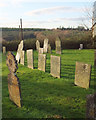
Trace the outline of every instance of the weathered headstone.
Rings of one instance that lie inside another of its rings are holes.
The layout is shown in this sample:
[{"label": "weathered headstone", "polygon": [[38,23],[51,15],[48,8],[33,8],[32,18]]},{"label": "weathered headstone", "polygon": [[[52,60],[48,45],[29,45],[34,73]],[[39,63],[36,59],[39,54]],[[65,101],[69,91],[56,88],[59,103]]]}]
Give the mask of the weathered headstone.
[{"label": "weathered headstone", "polygon": [[39,51],[40,45],[40,43],[38,39],[36,42],[36,50]]},{"label": "weathered headstone", "polygon": [[43,48],[39,48],[39,49],[38,53],[41,54],[43,54]]},{"label": "weathered headstone", "polygon": [[45,73],[46,63],[46,54],[39,54],[38,57],[38,69],[44,71]]},{"label": "weathered headstone", "polygon": [[3,46],[3,54],[6,54],[6,48],[7,47]]},{"label": "weathered headstone", "polygon": [[96,120],[96,93],[88,95],[87,94],[86,107],[86,118],[89,120]]},{"label": "weathered headstone", "polygon": [[55,77],[60,78],[60,72],[61,62],[60,58],[61,60],[60,56],[55,56],[51,55],[51,73],[50,74]]},{"label": "weathered headstone", "polygon": [[91,65],[90,64],[86,64],[81,62],[76,62],[76,66],[75,75],[75,85],[80,86],[80,87],[88,89],[89,87],[90,80],[91,74]]},{"label": "weathered headstone", "polygon": [[96,49],[94,52],[94,65],[96,68]]},{"label": "weathered headstone", "polygon": [[16,60],[14,55],[10,52],[8,52],[7,59],[6,58],[6,63],[10,72],[8,75],[8,84],[9,96],[10,100],[14,102],[18,107],[21,107],[21,100],[20,85],[19,80],[17,76],[16,77],[17,65]]},{"label": "weathered headstone", "polygon": [[23,39],[18,46],[18,48],[16,56],[17,63],[21,62],[20,61],[21,56],[21,52],[23,49]]},{"label": "weathered headstone", "polygon": [[49,43],[48,46],[48,53],[51,53],[51,47]]},{"label": "weathered headstone", "polygon": [[47,53],[48,49],[48,39],[46,39],[48,38],[44,39],[44,44],[43,49],[44,53]]},{"label": "weathered headstone", "polygon": [[25,51],[22,50],[21,53],[20,64],[24,65],[24,63]]},{"label": "weathered headstone", "polygon": [[34,50],[30,49],[28,50],[27,51],[27,64],[28,68],[30,68],[34,69],[33,64],[33,51]]},{"label": "weathered headstone", "polygon": [[61,42],[59,38],[57,37],[55,42],[56,48],[56,52],[57,54],[61,54]]}]

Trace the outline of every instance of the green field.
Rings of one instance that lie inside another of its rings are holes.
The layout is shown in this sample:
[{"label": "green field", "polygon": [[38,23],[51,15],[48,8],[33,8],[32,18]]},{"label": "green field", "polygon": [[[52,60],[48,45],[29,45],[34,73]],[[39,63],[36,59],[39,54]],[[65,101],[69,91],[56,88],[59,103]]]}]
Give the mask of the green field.
[{"label": "green field", "polygon": [[[21,65],[18,65],[17,75],[19,78],[21,86],[22,107],[18,108],[13,102],[11,102],[9,98],[8,85],[7,77],[9,72],[8,68],[6,65],[6,56],[2,55],[2,102],[3,102],[2,106],[2,110],[3,118],[41,118],[58,117],[60,116],[66,119],[67,118],[85,118],[86,110],[86,95],[94,93],[94,85],[96,86],[94,82],[94,50],[80,50],[82,51],[76,50],[64,50],[62,51],[61,60],[61,77],[60,79],[52,77],[50,74],[50,56],[51,54],[47,54],[46,72],[40,71],[36,68],[38,68],[38,54],[35,50],[34,53],[34,70],[27,68],[27,62],[26,53],[25,56],[25,66]],[[92,71],[91,75],[90,88],[87,90],[74,85],[75,73],[75,65],[76,61],[87,63],[92,65]],[[52,51],[52,54],[55,55],[55,51]],[[16,51],[12,53],[16,54]]]}]

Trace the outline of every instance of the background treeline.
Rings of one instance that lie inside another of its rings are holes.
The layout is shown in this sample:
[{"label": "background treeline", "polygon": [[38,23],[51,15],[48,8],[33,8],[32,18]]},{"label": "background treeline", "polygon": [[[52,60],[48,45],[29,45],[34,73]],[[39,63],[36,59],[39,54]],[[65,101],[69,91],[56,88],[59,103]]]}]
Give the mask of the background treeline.
[{"label": "background treeline", "polygon": [[[79,47],[81,43],[84,44],[84,48],[86,49],[90,49],[94,48],[94,44],[92,43],[94,43],[92,38],[91,31],[82,27],[78,27],[77,29],[75,28],[60,28],[62,27],[55,29],[47,29],[31,28],[25,28],[23,29],[24,45],[24,50],[31,49],[29,48],[36,49],[36,46],[35,45],[37,38],[40,42],[40,46],[43,47],[43,43],[45,38],[48,38],[49,40],[50,45],[51,43],[51,48],[54,49],[55,49],[55,41],[58,35],[59,39],[60,38],[62,45],[62,49],[79,49]],[[3,28],[2,31],[3,40],[2,45],[5,46],[6,46],[7,50],[16,51],[18,47],[18,45],[20,42],[20,32],[19,28]]]}]

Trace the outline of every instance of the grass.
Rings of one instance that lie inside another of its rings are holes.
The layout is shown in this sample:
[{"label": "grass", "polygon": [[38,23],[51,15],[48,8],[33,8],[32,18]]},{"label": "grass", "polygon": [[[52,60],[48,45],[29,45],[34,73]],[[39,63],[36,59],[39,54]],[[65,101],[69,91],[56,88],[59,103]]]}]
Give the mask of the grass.
[{"label": "grass", "polygon": [[[50,74],[50,56],[51,54],[47,54],[46,68],[46,72],[40,71],[36,68],[38,68],[38,54],[35,50],[34,53],[34,70],[27,68],[27,62],[26,53],[25,56],[25,66],[19,64],[18,66],[17,75],[19,78],[21,86],[22,107],[18,108],[13,102],[11,102],[9,98],[8,85],[7,77],[9,72],[8,68],[6,65],[6,56],[2,55],[2,102],[3,102],[2,106],[2,110],[3,118],[46,118],[56,116],[60,116],[64,118],[85,118],[86,110],[86,95],[94,93],[94,83],[96,87],[96,85],[94,82],[94,71],[93,67],[94,61],[94,50],[80,50],[82,51],[76,50],[63,50],[61,55],[61,77],[60,79],[52,77]],[[92,71],[91,75],[90,88],[87,90],[74,85],[75,73],[75,65],[76,61],[87,63],[92,65]],[[52,51],[52,54],[55,55],[55,51]],[[15,54],[16,56],[16,52],[12,52]]]}]

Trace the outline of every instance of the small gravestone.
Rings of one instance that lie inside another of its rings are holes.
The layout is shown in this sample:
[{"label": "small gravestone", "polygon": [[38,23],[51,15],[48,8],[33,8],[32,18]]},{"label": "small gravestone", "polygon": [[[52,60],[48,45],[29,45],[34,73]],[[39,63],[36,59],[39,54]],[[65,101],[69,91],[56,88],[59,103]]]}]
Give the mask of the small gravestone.
[{"label": "small gravestone", "polygon": [[18,48],[16,56],[17,63],[19,63],[21,58],[21,52],[23,49],[23,39],[18,46]]},{"label": "small gravestone", "polygon": [[91,65],[90,64],[86,64],[81,62],[76,62],[76,66],[75,75],[75,85],[80,86],[80,87],[88,89],[89,87],[90,80],[91,76]]},{"label": "small gravestone", "polygon": [[6,47],[4,45],[3,50],[3,54],[6,54]]},{"label": "small gravestone", "polygon": [[48,46],[48,53],[51,53],[51,47],[49,43]]},{"label": "small gravestone", "polygon": [[24,65],[24,63],[25,51],[22,50],[21,53],[20,64]]},{"label": "small gravestone", "polygon": [[96,49],[94,52],[94,65],[96,68]]},{"label": "small gravestone", "polygon": [[38,51],[39,54],[43,54],[43,48],[39,48],[39,53]]},{"label": "small gravestone", "polygon": [[86,107],[86,118],[89,120],[96,120],[96,93],[88,95],[87,94]]},{"label": "small gravestone", "polygon": [[60,37],[57,37],[55,42],[56,48],[56,52],[57,54],[61,54],[61,42],[59,38]]},{"label": "small gravestone", "polygon": [[40,45],[40,43],[37,39],[36,44],[36,50],[39,51]]},{"label": "small gravestone", "polygon": [[46,64],[46,54],[39,54],[38,57],[38,69],[45,72]]},{"label": "small gravestone", "polygon": [[44,39],[44,44],[43,49],[44,53],[47,53],[48,49],[48,39],[46,39],[48,38]]},{"label": "small gravestone", "polygon": [[60,56],[55,56],[51,55],[51,73],[50,74],[55,77],[60,78],[60,67],[61,63],[59,62],[61,61],[60,58],[61,60]]},{"label": "small gravestone", "polygon": [[17,76],[16,77],[17,65],[16,60],[14,55],[10,52],[8,52],[7,59],[6,58],[6,63],[10,72],[8,75],[8,84],[9,96],[10,100],[14,102],[18,107],[21,107],[21,100],[20,85],[19,80]]},{"label": "small gravestone", "polygon": [[28,68],[30,68],[34,69],[33,66],[33,51],[34,50],[30,49],[28,50],[27,51],[27,64]]},{"label": "small gravestone", "polygon": [[82,50],[83,48],[83,44],[80,44],[80,46],[79,50]]}]

